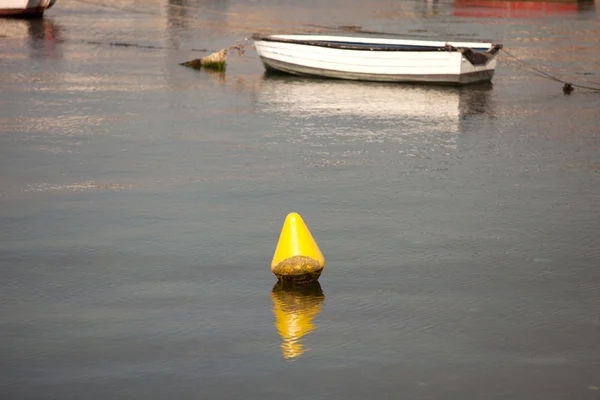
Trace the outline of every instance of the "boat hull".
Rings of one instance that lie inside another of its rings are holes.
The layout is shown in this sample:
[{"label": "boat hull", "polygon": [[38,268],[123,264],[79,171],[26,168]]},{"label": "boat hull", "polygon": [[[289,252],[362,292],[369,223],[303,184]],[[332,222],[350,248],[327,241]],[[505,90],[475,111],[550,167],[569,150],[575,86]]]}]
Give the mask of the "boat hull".
[{"label": "boat hull", "polygon": [[[266,69],[302,76],[369,81],[445,84],[450,85],[462,85],[490,81],[493,77],[497,61],[491,56],[485,58],[485,62],[479,61],[475,63],[469,61],[463,52],[455,50],[442,51],[440,47],[429,50],[427,46],[420,46],[418,41],[398,41],[388,40],[382,44],[369,43],[370,49],[361,49],[366,46],[363,42],[358,47],[353,44],[334,47],[322,44],[315,40],[311,42],[318,44],[292,43],[287,41],[267,40],[258,39],[254,42],[259,56]],[[481,44],[483,49],[490,48],[492,44]],[[422,42],[428,44],[440,45],[440,42]],[[342,40],[333,41],[328,37],[329,43],[337,43]],[[403,50],[395,50],[394,46],[401,46]],[[466,43],[471,46],[480,45],[475,43]],[[284,37],[299,37],[301,35]]]},{"label": "boat hull", "polygon": [[381,82],[429,83],[433,84],[462,85],[491,81],[494,74],[494,69],[485,69],[457,74],[449,73],[445,74],[441,73],[437,74],[384,74],[353,72],[340,71],[328,69],[316,68],[283,62],[278,60],[260,57],[266,69],[295,75],[319,78],[327,78],[353,80]]},{"label": "boat hull", "polygon": [[56,0],[0,0],[0,17],[34,18],[42,17],[45,11],[53,5]]}]

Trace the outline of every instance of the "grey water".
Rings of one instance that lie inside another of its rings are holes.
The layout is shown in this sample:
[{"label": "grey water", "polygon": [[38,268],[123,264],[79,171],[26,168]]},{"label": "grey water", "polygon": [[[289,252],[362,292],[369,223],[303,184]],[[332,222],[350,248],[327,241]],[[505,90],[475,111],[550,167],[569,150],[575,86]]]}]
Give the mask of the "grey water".
[{"label": "grey water", "polygon": [[[594,2],[359,1],[189,0],[58,1],[41,20],[0,19],[0,398],[5,399],[401,399],[599,399],[600,391],[600,93],[577,87],[571,95],[563,95],[561,83],[533,74],[529,65],[567,81],[590,87],[600,87],[600,18]],[[248,38],[254,33],[321,32],[347,33],[359,30],[422,38],[496,42],[521,61],[502,53],[492,84],[460,88],[331,81],[266,74]],[[302,289],[281,288],[269,267],[283,222],[288,212],[300,212],[328,262],[318,284]],[[225,73],[190,70],[178,64],[238,43],[246,45],[244,54],[230,52]]]}]

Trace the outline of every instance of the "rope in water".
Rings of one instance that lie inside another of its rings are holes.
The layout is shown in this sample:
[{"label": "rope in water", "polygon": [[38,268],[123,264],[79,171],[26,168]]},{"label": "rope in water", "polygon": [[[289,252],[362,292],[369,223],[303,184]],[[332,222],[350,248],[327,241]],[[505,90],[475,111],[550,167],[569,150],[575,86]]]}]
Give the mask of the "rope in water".
[{"label": "rope in water", "polygon": [[600,92],[600,87],[596,87],[578,84],[566,81],[562,79],[556,77],[535,67],[535,66],[520,59],[503,48],[501,51],[519,63],[527,67],[537,75],[543,78],[549,79],[563,84],[563,92],[568,93],[572,92],[574,87],[575,87],[592,91]]}]

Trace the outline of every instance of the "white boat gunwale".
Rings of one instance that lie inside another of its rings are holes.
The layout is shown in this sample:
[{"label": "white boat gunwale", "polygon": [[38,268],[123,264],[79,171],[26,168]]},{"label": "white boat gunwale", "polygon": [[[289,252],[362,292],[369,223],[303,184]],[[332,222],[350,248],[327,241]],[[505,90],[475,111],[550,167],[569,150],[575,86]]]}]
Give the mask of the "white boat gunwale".
[{"label": "white boat gunwale", "polygon": [[478,51],[497,51],[502,48],[501,44],[488,43],[484,42],[467,42],[410,40],[396,39],[343,36],[309,35],[255,35],[253,40],[258,41],[288,43],[353,50],[388,51],[455,51],[468,48]]}]

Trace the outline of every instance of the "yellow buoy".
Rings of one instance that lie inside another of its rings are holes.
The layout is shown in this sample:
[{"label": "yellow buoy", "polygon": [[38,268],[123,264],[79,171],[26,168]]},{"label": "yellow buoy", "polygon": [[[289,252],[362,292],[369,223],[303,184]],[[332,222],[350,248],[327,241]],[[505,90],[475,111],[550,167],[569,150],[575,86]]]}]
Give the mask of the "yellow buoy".
[{"label": "yellow buoy", "polygon": [[298,282],[312,282],[317,281],[325,265],[325,261],[323,256],[315,241],[300,215],[296,213],[290,213],[286,217],[273,258],[271,265],[272,272],[276,275],[279,280]]},{"label": "yellow buoy", "polygon": [[315,282],[304,284],[298,284],[291,282],[278,281],[272,289],[271,295],[273,302],[273,311],[275,318],[275,325],[282,340],[281,347],[284,358],[288,359],[294,359],[305,352],[303,341],[303,337],[317,329],[313,321],[316,316],[321,312],[325,298],[323,291],[319,283]]}]

